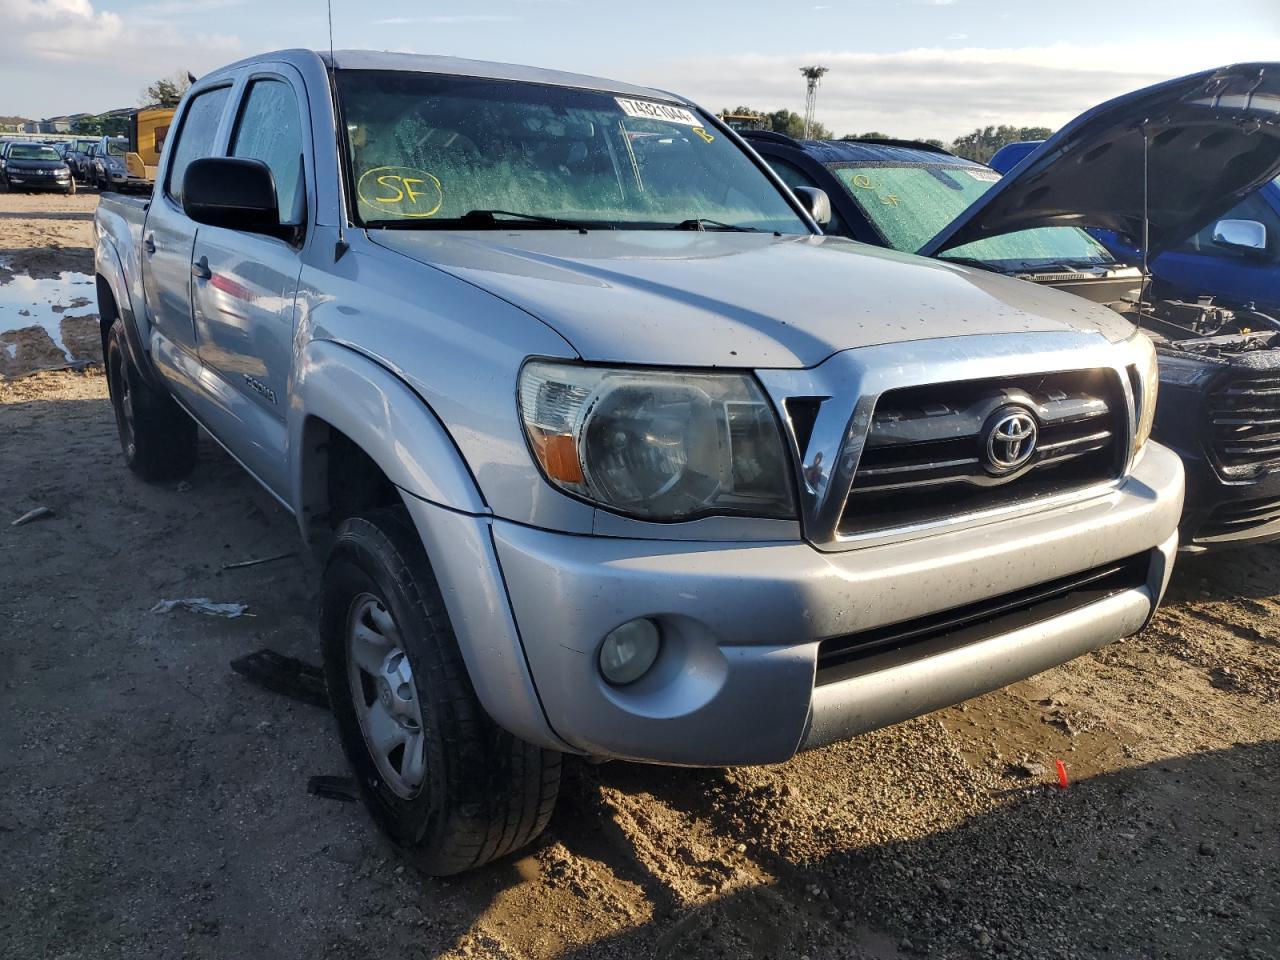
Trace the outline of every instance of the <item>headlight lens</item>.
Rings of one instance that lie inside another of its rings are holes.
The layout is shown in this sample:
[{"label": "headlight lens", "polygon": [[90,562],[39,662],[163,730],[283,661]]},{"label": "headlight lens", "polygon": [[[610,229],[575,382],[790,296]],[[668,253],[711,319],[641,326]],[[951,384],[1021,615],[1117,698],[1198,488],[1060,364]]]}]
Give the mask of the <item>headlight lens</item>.
[{"label": "headlight lens", "polygon": [[535,361],[527,364],[521,372],[519,399],[524,427],[537,462],[550,482],[562,490],[616,512],[647,520],[678,521],[714,514],[733,514],[792,519],[796,514],[789,464],[777,418],[754,379],[743,374],[614,369]]},{"label": "headlight lens", "polygon": [[1134,348],[1139,355],[1137,361],[1131,368],[1134,373],[1135,403],[1137,407],[1137,425],[1134,438],[1134,454],[1138,452],[1150,438],[1153,427],[1159,391],[1159,370],[1157,354],[1153,343],[1147,336],[1139,332],[1134,335]]}]

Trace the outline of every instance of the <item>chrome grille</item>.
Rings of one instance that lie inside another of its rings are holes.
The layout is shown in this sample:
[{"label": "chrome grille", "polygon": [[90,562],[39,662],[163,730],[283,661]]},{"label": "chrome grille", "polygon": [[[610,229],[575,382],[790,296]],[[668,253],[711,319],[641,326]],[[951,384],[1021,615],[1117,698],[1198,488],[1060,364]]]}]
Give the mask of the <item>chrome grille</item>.
[{"label": "chrome grille", "polygon": [[1213,452],[1220,466],[1229,474],[1240,476],[1253,476],[1269,468],[1280,465],[1280,376],[1254,376],[1228,379],[1212,391],[1210,401]]},{"label": "chrome grille", "polygon": [[[939,520],[1063,493],[1118,477],[1123,466],[1127,434],[1127,403],[1115,372],[1101,369],[904,388],[888,391],[878,400],[838,530],[846,537]],[[986,448],[996,419],[1009,410],[1029,413],[1037,427],[1037,439],[1029,458],[1015,469],[999,469]]]}]

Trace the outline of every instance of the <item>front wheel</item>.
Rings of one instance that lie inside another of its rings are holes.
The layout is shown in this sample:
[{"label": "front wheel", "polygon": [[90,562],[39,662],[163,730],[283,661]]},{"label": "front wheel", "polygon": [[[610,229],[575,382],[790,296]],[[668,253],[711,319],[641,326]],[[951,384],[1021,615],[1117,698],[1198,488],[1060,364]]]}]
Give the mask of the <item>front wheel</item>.
[{"label": "front wheel", "polygon": [[158,393],[146,383],[130,359],[122,321],[117,318],[109,331],[104,358],[110,395],[116,419],[120,441],[127,465],[135,474],[152,483],[178,479],[190,473],[195,464],[197,453],[197,426],[169,395]]},{"label": "front wheel", "polygon": [[472,869],[522,847],[543,832],[552,812],[560,784],[560,754],[523,742],[498,726],[485,712],[475,694],[442,597],[415,528],[399,506],[349,518],[341,524],[324,574],[320,624],[327,682],[342,744],[372,816],[397,844],[412,850],[426,871],[442,876]]}]

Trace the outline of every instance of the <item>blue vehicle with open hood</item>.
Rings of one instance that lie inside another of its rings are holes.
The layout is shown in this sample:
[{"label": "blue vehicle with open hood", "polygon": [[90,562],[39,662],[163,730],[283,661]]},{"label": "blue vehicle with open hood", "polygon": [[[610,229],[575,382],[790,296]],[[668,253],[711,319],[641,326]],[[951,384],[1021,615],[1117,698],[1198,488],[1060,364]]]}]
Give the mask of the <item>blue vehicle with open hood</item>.
[{"label": "blue vehicle with open hood", "polygon": [[[1157,265],[1207,233],[1212,248],[1232,251],[1274,278],[1276,260],[1263,261],[1256,228],[1232,213],[1280,176],[1280,64],[1253,63],[1210,70],[1150,87],[1096,106],[1026,153],[1008,175],[930,145],[906,141],[797,141],[768,131],[742,134],[793,188],[826,191],[832,210],[826,232],[1043,284],[1111,307],[1134,320],[1158,343],[1162,397],[1157,413],[1156,436],[1181,453],[1189,475],[1181,544],[1193,550],[1280,537],[1280,324],[1259,308],[1198,302],[1201,290],[1158,283],[1149,291],[1139,255],[1118,256],[1094,235],[1103,230],[1146,246],[1149,261]],[[1280,244],[1280,228],[1265,243]]]},{"label": "blue vehicle with open hood", "polygon": [[[1280,317],[1280,177],[1267,183],[1240,202],[1220,218],[1154,259],[1150,264],[1154,299],[1197,302],[1209,297],[1219,307],[1257,311],[1273,318]],[[989,165],[1003,176],[1037,149],[1043,141],[1023,141],[1004,146],[992,158]],[[1141,253],[1137,247],[1111,231],[1098,230],[1093,233],[1115,256],[1128,262],[1140,263]]]}]

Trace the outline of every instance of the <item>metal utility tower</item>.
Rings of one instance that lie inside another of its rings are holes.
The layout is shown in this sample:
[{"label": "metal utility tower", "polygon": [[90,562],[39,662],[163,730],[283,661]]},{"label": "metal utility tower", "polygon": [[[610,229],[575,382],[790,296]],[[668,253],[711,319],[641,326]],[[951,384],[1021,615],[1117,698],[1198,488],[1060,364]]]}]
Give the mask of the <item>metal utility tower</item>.
[{"label": "metal utility tower", "polygon": [[811,135],[815,118],[817,90],[821,79],[829,70],[826,66],[814,66],[800,67],[800,71],[806,79],[807,87],[806,106],[804,118],[803,138],[808,139]]}]

